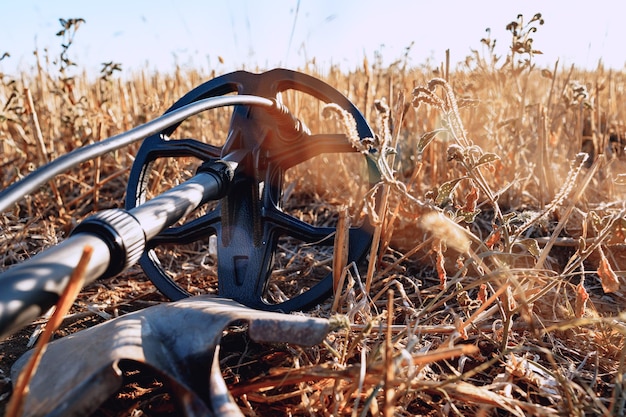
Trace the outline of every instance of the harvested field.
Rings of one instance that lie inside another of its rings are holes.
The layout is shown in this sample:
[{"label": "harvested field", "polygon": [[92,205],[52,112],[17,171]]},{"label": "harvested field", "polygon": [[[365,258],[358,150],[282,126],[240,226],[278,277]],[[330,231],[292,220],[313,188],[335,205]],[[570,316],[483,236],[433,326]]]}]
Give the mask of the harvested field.
[{"label": "harvested field", "polygon": [[[318,225],[336,224],[344,206],[355,224],[368,212],[375,226],[373,250],[365,264],[342,268],[342,285],[336,296],[307,314],[344,323],[320,345],[311,348],[253,343],[237,328],[223,337],[220,363],[226,383],[245,416],[487,415],[584,416],[625,414],[626,260],[626,73],[607,70],[583,71],[573,67],[535,68],[529,43],[532,22],[513,38],[512,54],[501,59],[489,52],[492,39],[483,39],[487,52],[472,55],[458,68],[408,67],[402,59],[387,68],[375,61],[347,73],[332,68],[320,74],[313,63],[299,70],[321,79],[345,94],[364,114],[377,133],[377,161],[383,179],[372,191],[363,188],[363,167],[349,157],[324,156],[288,171],[285,210]],[[93,81],[71,66],[43,61],[36,74],[0,74],[0,190],[68,151],[128,130],[158,116],[191,89],[217,75],[181,69],[168,73],[121,74],[111,64]],[[65,239],[76,224],[96,211],[123,206],[128,175],[138,144],[89,162],[59,176],[0,215],[0,270],[6,269]],[[55,338],[59,338],[128,312],[166,301],[137,266],[118,276],[91,284],[82,290]],[[319,252],[286,238],[277,257],[271,296],[277,299],[308,284],[306,280],[332,271],[333,248]],[[176,415],[166,384],[153,377],[129,373],[130,383],[96,412],[97,416]],[[216,293],[216,263],[204,242],[162,252],[171,259],[170,268],[192,293]],[[177,137],[195,138],[209,144],[222,144],[229,127],[229,110],[218,110],[190,119],[176,131]],[[0,409],[3,413],[10,396],[9,366],[22,354],[41,321],[0,342]],[[323,117],[324,107],[305,96],[284,96],[285,104],[314,131],[344,132],[343,123]],[[179,159],[156,166],[152,192],[159,194],[193,172],[199,161]]]}]

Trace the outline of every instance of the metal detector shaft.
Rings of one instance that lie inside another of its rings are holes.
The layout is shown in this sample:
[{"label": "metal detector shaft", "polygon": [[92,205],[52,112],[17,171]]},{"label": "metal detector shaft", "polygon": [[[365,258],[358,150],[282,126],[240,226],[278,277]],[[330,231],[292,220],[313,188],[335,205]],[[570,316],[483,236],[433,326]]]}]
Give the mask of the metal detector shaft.
[{"label": "metal detector shaft", "polygon": [[[129,145],[151,135],[156,134],[167,128],[180,123],[191,116],[213,108],[236,105],[262,106],[280,112],[285,113],[284,109],[277,101],[261,97],[245,95],[206,98],[171,111],[156,119],[134,128],[128,131],[101,141],[79,148],[58,158],[28,175],[21,180],[0,191],[0,212],[6,211],[10,206],[35,190],[40,186],[57,175],[81,163]],[[284,119],[288,119],[291,115],[285,114]]]},{"label": "metal detector shaft", "polygon": [[216,200],[224,196],[233,177],[233,172],[237,164],[233,162],[211,161],[202,166],[194,177],[164,193],[130,210],[114,209],[100,212],[81,223],[65,241],[0,274],[0,339],[31,322],[56,304],[81,256],[85,245],[93,247],[93,254],[86,270],[85,282],[90,283],[98,279],[115,275],[137,262],[144,250],[147,242],[202,204],[210,200]]}]

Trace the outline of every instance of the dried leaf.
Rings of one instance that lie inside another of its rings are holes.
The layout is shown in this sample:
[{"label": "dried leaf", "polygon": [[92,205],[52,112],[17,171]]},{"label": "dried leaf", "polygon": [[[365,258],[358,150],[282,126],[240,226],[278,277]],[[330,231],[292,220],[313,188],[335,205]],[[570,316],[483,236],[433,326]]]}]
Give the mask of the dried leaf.
[{"label": "dried leaf", "polygon": [[472,187],[469,194],[467,195],[466,199],[466,203],[464,207],[463,208],[463,212],[471,213],[472,212],[476,212],[477,201],[479,196],[479,191],[477,187],[473,186]]},{"label": "dried leaf", "polygon": [[476,208],[477,206],[477,201],[479,197],[479,191],[477,187],[473,186],[466,197],[466,201],[465,205],[461,208],[457,214],[458,217],[462,217],[466,223],[473,223],[476,217],[482,210]]},{"label": "dried leaf", "polygon": [[484,304],[486,302],[487,298],[487,287],[484,283],[480,285],[479,290],[477,296],[477,300],[482,304]]},{"label": "dried leaf", "polygon": [[619,280],[616,274],[613,270],[604,253],[601,253],[601,256],[597,272],[601,282],[604,293],[609,293],[614,292],[618,290],[620,285]]},{"label": "dried leaf", "polygon": [[449,162],[455,160],[462,161],[465,159],[464,150],[462,147],[456,144],[453,144],[448,147],[446,160]]},{"label": "dried leaf", "polygon": [[502,229],[498,228],[491,233],[485,242],[486,245],[489,249],[493,249],[496,243],[500,241],[502,233]]},{"label": "dried leaf", "polygon": [[523,239],[518,241],[517,243],[523,246],[524,246],[529,253],[535,257],[539,257],[541,253],[541,251],[538,243],[536,239],[532,239],[531,238],[527,239]]},{"label": "dried leaf", "polygon": [[474,304],[474,300],[472,300],[467,291],[463,289],[463,287],[459,281],[458,283],[457,281],[455,291],[456,289],[456,296],[457,302],[461,307],[465,307],[466,308],[471,306]]},{"label": "dried leaf", "polygon": [[447,280],[447,274],[445,268],[445,259],[441,247],[441,243],[439,242],[435,249],[437,256],[436,267],[438,275],[440,282],[440,288],[443,292],[446,290]]},{"label": "dried leaf", "polygon": [[517,379],[523,379],[527,382],[537,387],[545,395],[553,400],[560,396],[559,384],[554,375],[548,370],[532,360],[527,356],[521,357],[511,354],[506,362],[505,369],[507,374]]},{"label": "dried leaf", "polygon": [[434,202],[438,205],[440,205],[447,201],[451,198],[452,193],[458,184],[463,178],[459,178],[446,182],[439,187],[437,191],[437,196]]},{"label": "dried leaf", "polygon": [[467,327],[463,321],[459,316],[456,316],[454,322],[455,320],[455,326],[459,335],[463,340],[468,340]]},{"label": "dried leaf", "polygon": [[469,383],[462,381],[457,381],[453,384],[448,384],[445,388],[449,395],[454,398],[461,400],[466,404],[476,404],[482,406],[495,406],[506,410],[510,415],[517,416],[522,416],[524,415],[519,406],[517,400],[513,399],[492,391],[484,387],[475,386]]},{"label": "dried leaf", "polygon": [[462,218],[465,223],[473,223],[476,217],[481,211],[480,209],[476,209],[478,210],[468,212],[463,210],[458,213],[457,214],[458,217]]},{"label": "dried leaf", "polygon": [[480,157],[478,161],[474,166],[474,167],[478,167],[483,165],[497,161],[501,159],[497,154],[493,153],[486,153]]},{"label": "dried leaf", "polygon": [[417,146],[417,154],[421,154],[437,135],[438,134],[446,130],[447,129],[441,128],[440,128],[425,133],[421,136]]},{"label": "dried leaf", "polygon": [[575,308],[575,317],[579,318],[583,317],[586,307],[587,300],[589,299],[589,295],[584,287],[583,282],[582,282],[577,285],[576,289]]}]

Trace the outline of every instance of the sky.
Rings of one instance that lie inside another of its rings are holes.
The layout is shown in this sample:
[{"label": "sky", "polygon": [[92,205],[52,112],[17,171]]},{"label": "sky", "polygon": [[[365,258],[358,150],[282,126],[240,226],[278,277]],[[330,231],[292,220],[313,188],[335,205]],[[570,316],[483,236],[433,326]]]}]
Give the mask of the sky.
[{"label": "sky", "polygon": [[98,73],[102,63],[109,61],[120,63],[124,71],[148,69],[166,72],[178,65],[223,73],[231,70],[282,67],[296,69],[312,58],[321,70],[335,64],[349,70],[361,65],[365,56],[371,64],[378,55],[386,65],[403,57],[406,52],[410,65],[438,65],[445,60],[445,50],[449,49],[452,64],[462,61],[475,49],[483,52],[481,41],[490,27],[492,39],[497,39],[496,52],[506,56],[511,37],[504,27],[520,13],[528,20],[536,13],[541,12],[545,22],[534,35],[534,47],[544,53],[535,57],[537,65],[551,69],[558,58],[562,69],[574,63],[577,67],[593,69],[601,59],[606,68],[624,69],[626,60],[624,12],[626,5],[622,0],[570,0],[566,2],[551,0],[378,0],[203,0],[124,0],[0,0],[0,56],[7,52],[11,55],[0,62],[0,72],[15,74],[19,71],[31,71],[36,62],[33,51],[47,51],[52,59],[60,53],[61,38],[55,35],[61,28],[59,18],[83,18],[86,22],[80,26],[69,52],[70,59],[89,72]]}]

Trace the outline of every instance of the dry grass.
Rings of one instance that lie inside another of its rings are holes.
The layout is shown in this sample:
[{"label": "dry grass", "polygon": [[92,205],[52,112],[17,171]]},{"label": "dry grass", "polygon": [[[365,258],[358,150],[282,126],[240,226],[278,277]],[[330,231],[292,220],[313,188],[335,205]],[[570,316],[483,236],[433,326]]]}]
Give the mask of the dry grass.
[{"label": "dry grass", "polygon": [[[530,26],[512,27],[514,52],[505,63],[489,52],[468,57],[466,64],[454,69],[409,68],[404,60],[385,68],[378,61],[346,74],[335,69],[319,75],[312,64],[302,70],[321,78],[351,98],[378,130],[378,163],[384,180],[372,191],[351,189],[357,167],[352,161],[327,157],[288,172],[291,213],[318,223],[334,222],[345,205],[354,221],[363,206],[376,222],[375,246],[363,270],[350,265],[335,274],[340,286],[334,305],[330,301],[311,313],[344,322],[343,328],[330,334],[324,345],[305,350],[288,346],[256,346],[248,340],[246,350],[225,336],[222,365],[227,383],[246,415],[621,415],[626,412],[624,343],[626,247],[624,121],[626,117],[626,75],[622,72],[568,68],[535,69],[527,42]],[[72,68],[56,68],[44,61],[35,74],[3,75],[0,90],[0,188],[4,188],[34,168],[75,148],[113,135],[156,117],[187,91],[215,75],[179,70],[171,74],[126,74],[126,81],[109,75],[92,82],[85,75],[66,76]],[[63,239],[78,221],[94,211],[122,205],[127,176],[135,148],[101,157],[59,177],[0,216],[0,268],[6,268]],[[162,300],[135,268],[124,275],[88,286],[80,297],[67,332],[139,306]],[[330,252],[317,257],[283,242],[275,295],[278,299],[297,280],[291,276],[301,269],[331,271]],[[176,134],[219,144],[228,128],[226,113],[215,112],[184,124]],[[285,98],[291,109],[315,131],[343,131],[341,123],[321,117],[322,107],[296,95]],[[190,247],[175,259],[192,285],[212,287],[202,282],[216,272],[206,263],[198,247]],[[27,332],[3,342],[0,356],[3,372],[24,348]],[[108,402],[98,415],[120,415],[149,401],[149,392],[122,411]],[[185,172],[189,161],[177,161],[177,168],[164,163],[156,178],[173,178],[165,171]],[[371,192],[381,193],[379,206],[371,206]],[[492,39],[482,40],[491,52]]]}]

